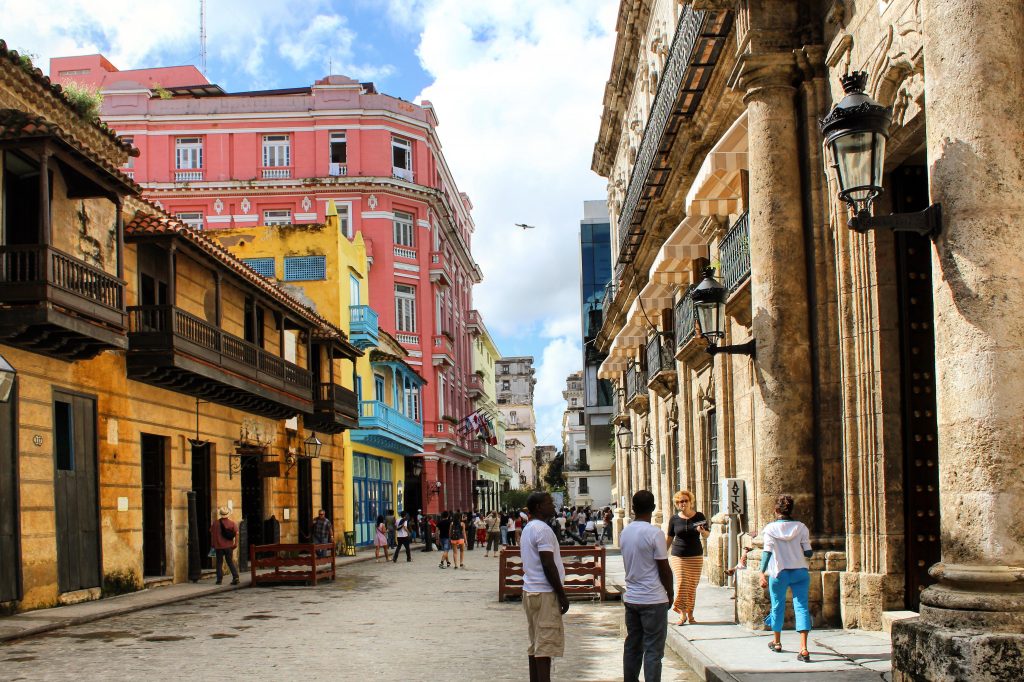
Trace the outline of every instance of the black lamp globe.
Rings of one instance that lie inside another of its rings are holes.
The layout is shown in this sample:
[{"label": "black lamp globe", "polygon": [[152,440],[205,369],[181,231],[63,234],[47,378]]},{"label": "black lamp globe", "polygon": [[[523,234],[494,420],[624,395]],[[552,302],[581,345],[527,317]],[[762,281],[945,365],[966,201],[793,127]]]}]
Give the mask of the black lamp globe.
[{"label": "black lamp globe", "polygon": [[703,272],[704,278],[691,293],[695,311],[700,328],[701,336],[715,346],[724,336],[725,303],[728,296],[728,290],[714,278],[715,269],[711,267],[706,267]]},{"label": "black lamp globe", "polygon": [[312,432],[310,436],[306,439],[303,442],[304,455],[308,458],[313,459],[319,458],[323,444],[317,437],[315,432]]}]

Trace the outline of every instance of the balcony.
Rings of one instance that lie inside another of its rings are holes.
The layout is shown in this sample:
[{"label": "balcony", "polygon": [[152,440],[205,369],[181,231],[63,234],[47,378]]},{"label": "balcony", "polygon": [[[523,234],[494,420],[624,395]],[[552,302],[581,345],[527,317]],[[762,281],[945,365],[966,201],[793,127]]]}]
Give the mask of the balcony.
[{"label": "balcony", "polygon": [[445,366],[452,367],[455,363],[455,356],[454,345],[451,338],[445,334],[432,336],[432,361],[434,366]]},{"label": "balcony", "polygon": [[5,307],[0,317],[0,342],[47,356],[69,361],[92,358],[104,350],[128,348],[125,332],[124,293],[125,282],[116,277],[75,257],[51,247],[34,245],[0,245],[0,302]]},{"label": "balcony", "polygon": [[253,344],[225,332],[186,311],[171,305],[130,306],[127,364],[129,378],[248,412],[276,419],[288,418],[300,412],[310,415],[314,410],[313,382],[310,372]]},{"label": "balcony", "polygon": [[393,177],[395,178],[404,180],[411,183],[414,182],[414,173],[411,169],[407,169],[395,167],[393,167]]},{"label": "balcony", "polygon": [[188,170],[175,170],[175,182],[179,183],[201,181],[203,180],[203,170],[199,169],[192,169]]},{"label": "balcony", "polygon": [[730,294],[734,293],[750,277],[749,222],[749,213],[743,213],[732,226],[719,245],[720,253],[722,282]]},{"label": "balcony", "polygon": [[271,168],[261,168],[261,175],[262,179],[287,179],[292,177],[292,169],[287,167],[275,167]]},{"label": "balcony", "polygon": [[615,391],[612,398],[612,414],[611,423],[616,426],[624,425],[629,427],[630,421],[629,411],[625,406],[625,399],[622,391]]},{"label": "balcony", "polygon": [[416,261],[418,257],[416,249],[398,246],[393,246],[393,254],[397,257],[403,258]]},{"label": "balcony", "polygon": [[676,303],[674,311],[675,333],[675,338],[677,343],[676,354],[677,359],[682,359],[682,349],[689,344],[689,342],[695,338],[695,317],[693,301],[689,291]]},{"label": "balcony", "polygon": [[468,310],[466,324],[468,332],[472,334],[480,334],[484,329],[484,327],[480,313],[474,309]]},{"label": "balcony", "polygon": [[650,389],[655,391],[661,398],[667,399],[676,393],[676,371],[673,336],[667,334],[663,335],[659,334],[648,341],[646,348],[647,372],[647,384]]},{"label": "balcony", "polygon": [[470,399],[474,399],[482,397],[485,395],[483,378],[475,373],[470,373],[467,377],[467,394]]},{"label": "balcony", "polygon": [[350,306],[350,322],[349,339],[351,343],[362,350],[378,345],[379,341],[378,315],[372,308],[366,305]]},{"label": "balcony", "polygon": [[574,472],[589,472],[590,468],[589,464],[585,462],[578,463],[573,463],[565,466],[564,469],[565,471]]},{"label": "balcony", "polygon": [[352,440],[358,443],[403,455],[417,454],[423,451],[424,430],[422,425],[381,401],[360,401],[359,408],[358,428],[351,432]]},{"label": "balcony", "polygon": [[626,377],[626,407],[639,413],[646,413],[649,408],[649,399],[647,389],[646,371],[636,362],[632,362],[627,366]]},{"label": "balcony", "polygon": [[318,383],[314,394],[313,413],[304,417],[304,423],[307,428],[331,434],[336,434],[349,429],[357,429],[360,425],[358,403],[357,397],[353,391],[332,383]]},{"label": "balcony", "polygon": [[437,283],[443,286],[450,287],[452,283],[451,278],[448,272],[448,264],[444,252],[435,251],[430,253],[429,277],[431,282]]},{"label": "balcony", "polygon": [[339,163],[332,162],[329,163],[328,176],[333,177],[342,177],[347,176],[347,165]]}]

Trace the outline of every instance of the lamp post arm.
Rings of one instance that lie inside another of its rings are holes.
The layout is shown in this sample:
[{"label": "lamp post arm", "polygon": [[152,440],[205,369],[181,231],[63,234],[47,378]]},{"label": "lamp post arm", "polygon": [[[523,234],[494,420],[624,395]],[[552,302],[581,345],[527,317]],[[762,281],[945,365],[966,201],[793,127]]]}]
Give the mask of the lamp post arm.
[{"label": "lamp post arm", "polygon": [[860,211],[849,220],[848,224],[851,229],[857,232],[864,233],[870,230],[883,228],[895,231],[915,232],[924,236],[936,237],[941,231],[941,204],[934,204],[921,211],[909,213],[899,213],[882,216],[873,216],[866,210]]},{"label": "lamp post arm", "polygon": [[705,352],[712,356],[719,354],[740,355],[746,355],[752,357],[756,357],[756,339],[753,339],[743,344],[725,346],[709,345],[705,348]]}]

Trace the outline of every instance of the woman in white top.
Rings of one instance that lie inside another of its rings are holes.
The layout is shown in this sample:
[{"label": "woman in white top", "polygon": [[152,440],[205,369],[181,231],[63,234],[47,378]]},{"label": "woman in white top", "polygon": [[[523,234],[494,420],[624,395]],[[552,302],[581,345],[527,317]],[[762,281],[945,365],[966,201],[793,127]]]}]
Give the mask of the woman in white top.
[{"label": "woman in white top", "polygon": [[769,589],[771,601],[771,611],[765,622],[774,633],[774,639],[768,646],[775,652],[782,652],[781,635],[785,613],[787,589],[792,591],[796,630],[801,634],[801,647],[798,659],[805,662],[810,662],[806,639],[812,623],[808,607],[809,576],[806,559],[812,555],[809,539],[809,529],[802,523],[791,518],[794,502],[790,495],[782,495],[777,498],[775,508],[777,519],[766,526],[763,531],[764,545],[760,568],[761,573],[760,586]]}]

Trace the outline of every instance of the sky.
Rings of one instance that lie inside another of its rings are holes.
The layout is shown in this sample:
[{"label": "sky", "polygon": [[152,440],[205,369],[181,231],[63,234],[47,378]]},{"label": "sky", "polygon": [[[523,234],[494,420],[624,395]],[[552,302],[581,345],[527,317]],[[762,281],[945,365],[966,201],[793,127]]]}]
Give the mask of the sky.
[{"label": "sky", "polygon": [[[590,170],[613,51],[618,0],[306,0],[207,0],[207,79],[230,91],[304,86],[331,72],[374,82],[381,92],[412,101],[431,100],[439,119],[438,134],[456,182],[474,204],[473,254],[484,272],[484,282],[474,289],[474,302],[503,355],[533,355],[538,374],[535,398],[538,443],[559,446],[565,377],[582,367],[579,291],[579,225],[585,200],[606,198],[606,182]],[[132,4],[101,0],[50,0],[39,4],[0,0],[0,36],[12,48],[29,53],[46,72],[50,57],[101,52],[120,69],[200,63],[199,0],[149,0]],[[514,223],[525,223],[536,227],[525,231]]]}]

